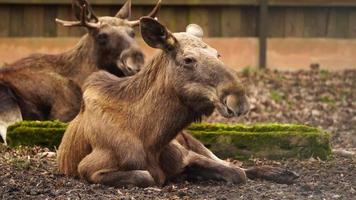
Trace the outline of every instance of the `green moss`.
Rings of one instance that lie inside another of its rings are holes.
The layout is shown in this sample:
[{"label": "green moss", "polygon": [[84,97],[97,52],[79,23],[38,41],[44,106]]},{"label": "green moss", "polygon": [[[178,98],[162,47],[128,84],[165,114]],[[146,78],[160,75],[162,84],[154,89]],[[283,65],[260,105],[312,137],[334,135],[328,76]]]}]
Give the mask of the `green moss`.
[{"label": "green moss", "polygon": [[[239,159],[246,159],[252,157],[260,157],[272,159],[278,159],[291,157],[302,158],[318,157],[322,159],[326,159],[331,155],[330,138],[330,134],[318,128],[303,125],[289,124],[265,124],[245,125],[237,124],[231,125],[219,123],[214,124],[204,123],[197,123],[191,125],[188,129],[192,134],[201,141],[216,154],[223,158],[231,157]],[[51,122],[39,122],[23,121],[8,128],[8,143],[12,146],[31,146],[38,145],[53,148],[58,146],[68,124],[57,121]]]},{"label": "green moss", "polygon": [[290,157],[303,158],[318,157],[322,159],[326,159],[329,157],[331,150],[329,142],[330,138],[329,134],[318,132],[280,131],[268,132],[249,132],[227,131],[220,131],[216,132],[204,131],[191,131],[192,134],[206,145],[220,157],[233,157],[241,159],[246,159],[252,157],[262,157],[272,159],[278,159]]},{"label": "green moss", "polygon": [[261,132],[290,131],[294,131],[311,132],[322,131],[317,128],[304,125],[292,124],[280,124],[274,123],[264,124],[244,125],[240,124],[236,124],[230,125],[232,124],[214,123],[215,124],[207,123],[193,123],[188,129],[193,131],[197,130],[212,131],[221,131],[226,130],[224,131],[246,132]]}]

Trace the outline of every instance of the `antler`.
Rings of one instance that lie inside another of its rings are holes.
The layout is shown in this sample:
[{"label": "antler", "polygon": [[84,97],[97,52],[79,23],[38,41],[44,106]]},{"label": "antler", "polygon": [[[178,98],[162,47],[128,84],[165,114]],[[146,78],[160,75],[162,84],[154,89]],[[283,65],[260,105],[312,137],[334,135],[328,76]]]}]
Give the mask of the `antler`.
[{"label": "antler", "polygon": [[[86,6],[87,10],[86,16],[88,21],[94,20],[94,22],[98,22],[99,21],[98,17],[94,14],[93,10],[90,4],[87,0],[72,0],[72,10],[75,11],[76,7],[81,9],[83,6],[84,5]],[[76,16],[77,19],[81,19],[81,12],[74,12]]]},{"label": "antler", "polygon": [[[156,18],[156,16],[160,9],[162,0],[158,0],[158,1],[156,5],[153,9],[147,16],[147,17]],[[140,24],[140,20],[135,20],[133,21],[128,21],[127,24],[132,27],[138,26]]]},{"label": "antler", "polygon": [[[80,1],[82,2],[81,9],[81,20],[79,21],[69,21],[61,20],[57,18],[56,19],[55,21],[58,23],[59,23],[66,27],[83,26],[89,28],[99,28],[100,24],[101,23],[95,22],[97,23],[89,22],[87,20],[87,7],[88,5],[86,1]],[[94,14],[93,16],[96,18],[96,17]]]}]

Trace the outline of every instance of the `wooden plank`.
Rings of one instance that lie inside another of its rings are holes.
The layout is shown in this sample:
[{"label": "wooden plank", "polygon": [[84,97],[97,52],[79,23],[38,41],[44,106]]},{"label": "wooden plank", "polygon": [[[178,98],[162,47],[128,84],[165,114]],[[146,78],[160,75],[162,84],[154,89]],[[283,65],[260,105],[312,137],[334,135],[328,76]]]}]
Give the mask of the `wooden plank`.
[{"label": "wooden plank", "polygon": [[[58,6],[57,9],[57,18],[64,20],[73,20],[73,18],[70,13],[70,7],[68,6]],[[69,37],[69,28],[63,26],[57,23],[57,36],[64,37]]]},{"label": "wooden plank", "polygon": [[323,7],[338,6],[345,7],[352,6],[356,6],[356,1],[354,0],[269,0],[269,6],[294,6],[313,7]]},{"label": "wooden plank", "polygon": [[208,17],[209,21],[209,31],[207,35],[207,36],[212,37],[217,37],[221,36],[221,12],[222,12],[220,7],[216,7],[215,9],[210,9],[206,8],[207,13],[209,13]]},{"label": "wooden plank", "polygon": [[304,36],[307,37],[326,37],[327,29],[327,24],[329,17],[328,19],[329,8],[313,8],[315,9],[309,8],[305,8],[304,11]]},{"label": "wooden plank", "polygon": [[285,18],[286,12],[284,8],[272,8],[267,12],[269,13],[268,28],[268,36],[271,37],[284,37],[285,35]]},{"label": "wooden plank", "polygon": [[162,24],[164,24],[169,30],[173,32],[177,32],[176,23],[177,23],[176,18],[176,13],[174,8],[172,7],[164,6],[166,7],[162,7],[159,13],[159,17],[158,18]]},{"label": "wooden plank", "polygon": [[[259,0],[218,0],[220,1],[212,0],[166,0],[162,3],[165,5],[197,5],[201,6],[208,5],[257,5]],[[58,5],[59,4],[66,5],[70,4],[70,0],[50,0],[52,1],[46,0],[0,0],[0,4],[54,4]],[[90,0],[91,4],[96,5],[118,5],[122,4],[127,0]],[[157,0],[132,0],[133,5],[152,5],[156,4]]]},{"label": "wooden plank", "polygon": [[209,13],[202,7],[190,7],[189,19],[189,23],[193,23],[197,24],[201,26],[204,32],[204,36],[208,36],[209,34],[209,21],[208,17]]},{"label": "wooden plank", "polygon": [[15,37],[20,37],[24,36],[24,29],[23,31],[24,23],[24,9],[22,6],[14,5],[10,7],[10,36]]},{"label": "wooden plank", "polygon": [[205,38],[206,37],[216,37],[220,35],[220,30],[221,32],[220,25],[221,12],[220,9],[216,8],[213,10],[211,10],[206,7],[191,7],[190,10],[189,19],[189,23],[194,23],[200,25],[203,29]]},{"label": "wooden plank", "polygon": [[48,37],[56,37],[57,35],[57,26],[55,20],[55,19],[57,16],[57,6],[51,5],[47,5],[45,6],[44,7],[44,17],[43,21],[44,31],[43,36]]},{"label": "wooden plank", "polygon": [[349,8],[335,8],[338,10],[337,13],[336,18],[337,26],[336,26],[338,31],[337,32],[337,37],[340,38],[347,38],[349,37],[348,33],[349,27],[349,12],[350,12]]},{"label": "wooden plank", "polygon": [[[324,7],[337,6],[347,7],[348,6],[356,6],[356,0],[269,0],[269,6],[304,6],[302,7],[311,6],[320,6]],[[211,6],[220,5],[233,5],[256,6],[259,4],[259,0],[218,0],[220,1],[212,0],[165,0],[163,5],[197,5],[202,6],[207,5]],[[44,4],[69,5],[71,0],[10,0],[0,0],[0,4]],[[126,0],[89,0],[94,5],[117,5],[121,4]],[[156,0],[132,0],[133,5],[154,5],[156,2]]]},{"label": "wooden plank", "polygon": [[304,15],[303,8],[287,8],[285,15],[285,37],[303,37],[304,35]]},{"label": "wooden plank", "polygon": [[328,37],[337,38],[346,38],[348,37],[349,29],[349,9],[345,8],[332,8],[329,14],[328,19],[329,17],[327,28],[327,35]]},{"label": "wooden plank", "polygon": [[175,12],[174,18],[175,22],[175,32],[181,32],[185,31],[187,26],[189,23],[189,7],[185,6],[180,6],[178,7],[174,6],[176,7],[171,7],[174,8]]},{"label": "wooden plank", "polygon": [[34,5],[36,6],[25,6],[24,9],[24,36],[33,37],[38,37],[43,35],[44,29],[44,21],[43,23],[44,17],[44,10],[43,6],[39,5],[40,6]]},{"label": "wooden plank", "polygon": [[232,37],[241,36],[242,34],[242,30],[241,7],[233,6],[229,6],[227,7],[222,7],[221,18],[221,28],[222,26],[221,36],[226,37]]},{"label": "wooden plank", "polygon": [[0,6],[0,37],[8,37],[10,34],[10,6]]},{"label": "wooden plank", "polygon": [[305,9],[304,10],[304,31],[303,36],[306,37],[312,37],[313,35],[313,31],[316,21],[314,19],[315,15],[314,14],[313,9],[307,8]]},{"label": "wooden plank", "polygon": [[111,7],[107,6],[95,6],[93,7],[94,13],[95,13],[97,17],[108,16],[113,16],[112,11],[113,9]]},{"label": "wooden plank", "polygon": [[269,26],[268,28],[269,19],[268,2],[268,0],[262,0],[260,1],[259,16],[259,67],[263,69],[265,69],[267,66],[267,38]]},{"label": "wooden plank", "polygon": [[356,38],[356,11],[355,9],[351,9],[353,10],[350,10],[349,17],[349,26],[348,31],[349,29],[348,33],[349,31],[348,35],[349,33],[349,38]]},{"label": "wooden plank", "polygon": [[257,37],[258,35],[257,29],[258,15],[258,9],[255,7],[247,7],[241,10],[241,23],[242,29],[241,36],[244,37]]}]

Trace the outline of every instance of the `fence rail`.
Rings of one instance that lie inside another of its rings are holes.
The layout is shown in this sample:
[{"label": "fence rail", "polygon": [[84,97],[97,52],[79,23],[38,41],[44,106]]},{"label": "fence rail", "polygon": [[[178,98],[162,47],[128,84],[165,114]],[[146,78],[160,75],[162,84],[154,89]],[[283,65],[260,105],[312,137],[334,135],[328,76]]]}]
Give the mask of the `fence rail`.
[{"label": "fence rail", "polygon": [[[272,6],[315,6],[319,7],[334,6],[356,6],[356,0],[269,0],[269,5]],[[202,6],[207,5],[245,5],[256,6],[260,4],[260,0],[165,0],[164,3],[166,5],[189,5],[187,6],[196,5]],[[36,4],[45,5],[43,4],[49,5],[53,4],[58,5],[66,5],[70,4],[70,0],[0,0],[0,4]],[[125,0],[91,0],[90,2],[94,5],[117,5],[122,4]],[[155,4],[156,0],[132,0],[133,4],[138,5],[151,5]]]},{"label": "fence rail", "polygon": [[[356,0],[268,0],[269,12],[268,37],[301,37],[348,38],[356,38]],[[165,0],[159,18],[174,31],[182,31],[188,23],[197,23],[201,25],[205,31],[206,35],[210,37],[257,37],[259,32],[259,7],[261,0]],[[83,34],[83,30],[77,28],[71,29],[61,27],[55,24],[54,20],[56,17],[64,19],[72,19],[70,0],[0,0],[0,37],[59,37],[78,36]],[[112,0],[89,0],[93,5],[97,15],[114,15],[124,1]],[[133,10],[134,18],[147,14],[156,0],[133,0]]]},{"label": "fence rail", "polygon": [[[158,18],[173,31],[183,31],[188,23],[196,23],[202,26],[207,37],[259,37],[259,64],[262,68],[266,67],[267,37],[283,38],[287,37],[318,38],[356,38],[356,0],[218,0],[165,0]],[[65,28],[54,23],[55,18],[72,19],[70,0],[0,0],[0,37],[67,37],[84,35],[85,30],[78,28]],[[125,0],[89,0],[93,5],[95,13],[99,16],[113,16]],[[157,0],[133,0],[133,18],[138,18],[148,13]]]}]

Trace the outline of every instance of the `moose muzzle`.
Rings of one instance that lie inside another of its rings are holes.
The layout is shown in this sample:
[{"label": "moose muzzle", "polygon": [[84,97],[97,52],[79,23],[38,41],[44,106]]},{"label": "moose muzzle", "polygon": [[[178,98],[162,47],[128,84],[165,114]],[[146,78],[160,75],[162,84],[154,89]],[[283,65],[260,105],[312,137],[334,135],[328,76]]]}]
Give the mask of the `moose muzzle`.
[{"label": "moose muzzle", "polygon": [[235,91],[231,91],[226,93],[220,98],[219,102],[215,105],[219,113],[224,117],[229,118],[236,117],[240,117],[245,115],[249,112],[250,108],[250,104],[249,104],[247,96],[246,96],[244,91],[240,89],[235,89]]}]

